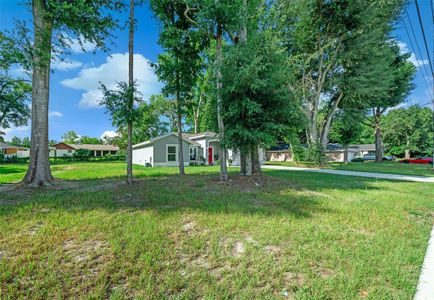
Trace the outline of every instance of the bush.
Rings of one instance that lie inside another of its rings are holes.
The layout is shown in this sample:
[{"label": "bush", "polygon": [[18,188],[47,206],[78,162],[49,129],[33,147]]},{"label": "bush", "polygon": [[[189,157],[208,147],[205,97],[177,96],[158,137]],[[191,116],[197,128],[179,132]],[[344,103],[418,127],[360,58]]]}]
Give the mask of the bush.
[{"label": "bush", "polygon": [[325,152],[321,144],[315,144],[313,145],[312,145],[307,149],[306,154],[305,160],[309,162],[313,162],[316,165],[325,165],[326,161]]},{"label": "bush", "polygon": [[352,159],[351,162],[364,162],[363,158],[359,157]]}]

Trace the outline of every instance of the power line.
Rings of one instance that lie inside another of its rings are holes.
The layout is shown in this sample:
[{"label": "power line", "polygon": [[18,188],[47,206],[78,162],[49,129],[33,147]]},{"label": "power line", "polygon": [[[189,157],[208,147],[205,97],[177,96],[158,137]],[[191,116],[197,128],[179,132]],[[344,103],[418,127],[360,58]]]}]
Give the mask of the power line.
[{"label": "power line", "polygon": [[[419,46],[419,43],[417,38],[408,12],[407,7],[405,9],[406,16],[408,20],[408,24],[409,23],[412,35],[416,44],[417,50],[418,51],[417,53],[422,60],[423,60],[422,52]],[[420,66],[419,61],[416,56],[416,60],[422,73],[425,72],[423,75],[425,74],[426,76],[426,78],[425,77],[424,78],[426,82],[428,77],[429,78],[433,77],[429,75],[429,71],[426,70],[425,64],[421,65]],[[405,21],[403,21],[406,31],[412,45],[413,51],[415,54],[415,48],[412,43],[408,31],[407,27],[405,25]]]},{"label": "power line", "polygon": [[416,7],[418,15],[419,22],[422,32],[424,42],[426,51],[427,53],[428,58],[432,76],[434,76],[434,72],[430,56],[429,51],[429,49],[427,43],[424,29],[420,12],[419,6],[417,0],[415,0]]},{"label": "power line", "polygon": [[[433,97],[431,93],[431,89],[429,87],[428,81],[426,77],[422,67],[420,64],[420,63],[416,56],[416,63],[419,69],[421,69],[422,77],[427,88],[429,94],[432,99]],[[406,32],[410,42],[410,46],[411,46],[413,52],[415,52],[415,48],[413,44],[412,39],[410,35],[407,27],[405,23],[405,19],[402,19],[402,22],[404,26]],[[417,39],[415,39],[416,43],[417,45]]]}]

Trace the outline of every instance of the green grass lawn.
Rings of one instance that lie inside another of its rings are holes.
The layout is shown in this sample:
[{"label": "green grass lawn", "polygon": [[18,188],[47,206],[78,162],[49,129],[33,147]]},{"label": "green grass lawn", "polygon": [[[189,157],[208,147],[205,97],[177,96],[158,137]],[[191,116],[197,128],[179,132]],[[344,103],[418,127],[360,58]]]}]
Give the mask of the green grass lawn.
[{"label": "green grass lawn", "polygon": [[[359,162],[349,163],[346,165],[343,163],[330,163],[325,167],[330,169],[345,170],[355,171],[370,172],[384,173],[397,174],[409,175],[422,176],[434,176],[434,170],[431,164],[405,164],[397,162],[391,162],[386,161],[381,163],[369,162]],[[315,167],[312,163],[280,162],[267,162],[267,164],[274,165],[278,165],[298,167]]]},{"label": "green grass lawn", "polygon": [[[123,163],[75,163],[53,166],[55,176],[66,179],[87,179],[60,181],[55,188],[20,191],[10,186],[0,187],[0,298],[30,298],[34,299],[63,298],[120,299],[130,298],[157,299],[409,299],[413,297],[428,241],[434,213],[433,186],[428,184],[390,181],[312,173],[266,170],[263,179],[240,177],[231,172],[231,183],[218,183],[218,169],[214,167],[188,167],[185,179],[175,175],[176,168],[136,168],[140,177],[134,185],[127,186],[121,178],[125,168]],[[10,167],[19,175],[24,171]]]}]

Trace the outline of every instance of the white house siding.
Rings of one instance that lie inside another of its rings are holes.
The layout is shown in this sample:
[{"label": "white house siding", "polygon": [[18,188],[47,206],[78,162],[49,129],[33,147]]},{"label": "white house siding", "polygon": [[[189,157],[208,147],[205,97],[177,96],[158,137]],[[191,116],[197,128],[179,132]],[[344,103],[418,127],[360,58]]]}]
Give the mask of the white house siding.
[{"label": "white house siding", "polygon": [[150,146],[142,148],[137,149],[133,149],[133,164],[144,165],[145,165],[149,162],[153,167],[154,160],[153,156],[154,157],[153,153],[154,148],[151,144]]},{"label": "white house siding", "polygon": [[206,138],[199,138],[201,139],[196,139],[194,140],[200,144],[200,148],[198,148],[198,156],[204,158],[206,164],[208,163],[207,156],[207,151],[208,147],[207,146],[207,142]]},{"label": "white house siding", "polygon": [[[56,157],[73,156],[73,155],[75,151],[75,150],[59,149],[57,149],[56,152]],[[69,152],[70,150],[71,152],[71,153]]]}]

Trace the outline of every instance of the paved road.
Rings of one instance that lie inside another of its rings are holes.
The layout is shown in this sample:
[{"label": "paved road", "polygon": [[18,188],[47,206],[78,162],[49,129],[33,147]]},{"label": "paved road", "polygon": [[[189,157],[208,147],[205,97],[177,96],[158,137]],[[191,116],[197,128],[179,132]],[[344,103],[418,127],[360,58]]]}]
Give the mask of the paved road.
[{"label": "paved road", "polygon": [[330,174],[352,176],[356,176],[372,178],[376,178],[393,180],[408,181],[430,183],[434,183],[434,177],[428,177],[407,175],[391,174],[382,173],[360,172],[356,171],[334,170],[330,169],[310,168],[295,167],[279,166],[269,165],[265,165],[261,168],[268,169],[280,170],[297,171],[304,171]]}]

